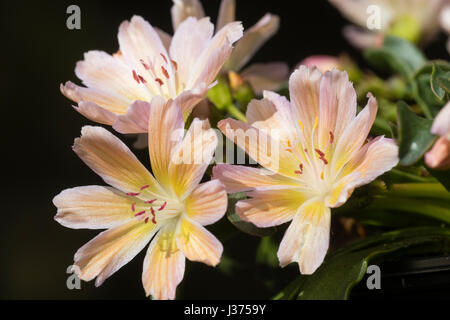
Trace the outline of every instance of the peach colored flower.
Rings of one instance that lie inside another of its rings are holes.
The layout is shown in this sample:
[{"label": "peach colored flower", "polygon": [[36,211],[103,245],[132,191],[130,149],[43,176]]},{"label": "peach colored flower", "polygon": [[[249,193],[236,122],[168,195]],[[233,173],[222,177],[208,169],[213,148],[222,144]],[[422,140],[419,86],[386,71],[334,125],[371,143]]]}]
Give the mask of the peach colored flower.
[{"label": "peach colored flower", "polygon": [[218,73],[232,51],[232,44],[242,36],[242,25],[237,22],[229,23],[213,36],[214,28],[207,17],[199,20],[191,17],[185,20],[179,27],[172,38],[153,27],[141,17],[135,15],[130,22],[125,21],[120,25],[118,36],[120,50],[113,55],[100,51],[90,51],[84,54],[84,60],[77,63],[75,72],[86,87],[81,87],[69,82],[61,86],[61,90],[64,95],[78,104],[75,109],[88,118],[96,122],[111,125],[120,133],[142,133],[147,131],[149,103],[154,96],[162,96],[165,100],[174,99],[183,109],[183,114],[185,118],[197,103],[204,99],[209,88],[213,83]]},{"label": "peach colored flower", "polygon": [[[263,63],[253,64],[243,69],[260,48],[279,30],[279,16],[267,13],[253,26],[244,32],[243,37],[236,43],[235,47],[228,60],[222,68],[223,71],[230,71],[239,72],[243,79],[249,82],[255,92],[260,93],[264,90],[276,90],[287,80],[289,69],[286,63],[280,62]],[[191,16],[198,18],[204,18],[205,14],[200,0],[173,0],[174,4],[171,11],[173,27],[175,31],[183,20]],[[226,25],[233,22],[235,19],[236,0],[222,0],[220,7],[216,26],[216,30],[220,30]]]},{"label": "peach colored flower", "polygon": [[[185,132],[181,109],[171,100],[166,101],[160,97],[156,97],[151,101],[149,128],[149,151],[154,177],[119,139],[102,127],[83,126],[81,137],[75,140],[73,149],[85,163],[112,187],[88,186],[66,189],[54,198],[53,202],[58,209],[55,219],[64,226],[72,228],[107,229],[78,250],[74,258],[77,272],[80,278],[86,281],[96,278],[96,286],[101,285],[105,280],[133,258],[150,242],[144,262],[142,280],[146,294],[158,299],[174,299],[177,286],[183,278],[186,258],[213,266],[219,263],[223,249],[221,244],[204,226],[214,223],[224,215],[227,205],[226,191],[218,179],[199,184],[213,155],[217,142],[216,135],[207,122],[195,119],[185,136],[171,133]],[[188,153],[194,151],[190,162],[181,161],[180,155]]]},{"label": "peach colored flower", "polygon": [[425,161],[427,165],[431,168],[446,170],[444,169],[450,169],[450,102],[448,102],[436,117],[434,121],[430,132],[440,137],[438,139],[430,151],[427,152],[425,156]]},{"label": "peach colored flower", "polygon": [[[398,164],[398,148],[392,140],[381,136],[365,143],[377,112],[377,102],[370,93],[367,106],[357,115],[356,93],[345,72],[329,71],[322,75],[317,68],[301,66],[291,76],[289,82],[291,101],[273,92],[265,91],[263,100],[254,100],[248,105],[247,114],[248,124],[231,119],[222,120],[218,126],[225,135],[248,153],[250,157],[258,162],[264,168],[255,168],[225,164],[214,166],[214,178],[221,179],[229,193],[245,191],[250,198],[236,203],[236,212],[244,220],[261,227],[275,226],[291,221],[278,250],[278,257],[282,267],[292,262],[298,262],[301,274],[311,274],[320,266],[328,250],[330,231],[330,209],[344,204],[356,187],[366,184]],[[239,138],[239,129],[252,132],[259,138],[257,143],[251,144],[248,140]],[[266,144],[276,147],[277,154],[266,151]]]}]

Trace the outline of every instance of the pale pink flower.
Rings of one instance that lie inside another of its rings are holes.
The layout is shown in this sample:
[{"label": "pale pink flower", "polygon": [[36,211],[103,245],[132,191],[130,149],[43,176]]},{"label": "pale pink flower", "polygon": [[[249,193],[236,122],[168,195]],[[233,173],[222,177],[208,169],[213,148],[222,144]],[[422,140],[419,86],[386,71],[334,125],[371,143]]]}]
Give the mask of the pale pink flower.
[{"label": "pale pink flower", "polygon": [[135,15],[130,22],[124,21],[119,28],[118,38],[120,49],[117,54],[111,55],[102,51],[90,51],[84,54],[84,60],[77,63],[75,72],[86,87],[81,87],[69,82],[61,86],[61,90],[64,95],[78,104],[75,109],[88,118],[96,122],[111,125],[120,133],[147,133],[149,103],[154,96],[162,96],[165,100],[174,99],[176,104],[182,107],[185,118],[197,103],[204,99],[209,88],[213,83],[218,73],[231,53],[233,43],[242,36],[242,25],[237,22],[229,23],[213,36],[214,28],[208,18],[197,19],[192,17],[185,20],[179,27],[172,38],[153,27],[141,17]]},{"label": "pale pink flower", "polygon": [[440,136],[430,151],[427,152],[425,156],[425,161],[427,165],[431,168],[446,170],[444,169],[450,169],[450,101],[446,105],[439,113],[436,117],[431,128],[431,133]]},{"label": "pale pink flower", "polygon": [[[381,45],[383,39],[383,35],[387,34],[396,23],[404,19],[417,24],[418,30],[411,30],[412,25],[404,26],[405,32],[411,32],[411,36],[415,37],[416,31],[420,42],[425,43],[431,40],[439,31],[439,15],[444,5],[449,0],[329,0],[347,19],[356,25],[344,27],[344,34],[349,41],[356,47],[363,49]],[[379,12],[380,26],[375,26],[370,30],[368,27],[368,21],[370,17]],[[380,10],[375,12],[373,9]]]},{"label": "pale pink flower", "polygon": [[[243,69],[255,54],[279,29],[279,16],[267,13],[253,26],[244,32],[243,37],[236,43],[235,47],[228,60],[224,65],[222,71],[230,71],[239,72],[243,79],[250,83],[255,92],[260,93],[264,90],[276,90],[287,80],[289,69],[286,63],[280,62],[263,63],[253,64]],[[205,13],[200,0],[173,0],[174,4],[171,11],[173,27],[176,30],[182,21],[191,16],[199,18],[204,17]],[[235,19],[236,0],[222,0],[220,7],[216,26],[216,30],[220,30],[226,25],[233,22]]]},{"label": "pale pink flower", "polygon": [[[301,66],[290,76],[289,85],[291,101],[273,92],[265,91],[263,100],[254,100],[248,105],[247,114],[248,124],[232,119],[223,120],[217,125],[228,138],[236,143],[264,168],[255,168],[225,164],[214,166],[214,178],[220,179],[230,193],[245,191],[250,198],[236,203],[236,212],[244,220],[264,228],[278,225],[291,221],[278,250],[278,257],[282,267],[292,262],[298,262],[301,274],[312,274],[321,264],[328,249],[330,233],[330,208],[338,207],[345,203],[355,188],[368,183],[398,164],[398,148],[394,141],[381,136],[365,142],[376,116],[377,103],[371,93],[366,107],[356,116],[357,100],[355,91],[348,79],[347,73],[334,70],[323,75],[317,68]],[[238,129],[253,131],[259,142],[250,144],[248,140],[239,138]],[[277,153],[266,151],[266,144],[277,146]]]},{"label": "pale pink flower", "polygon": [[[162,97],[156,97],[151,101],[149,128],[149,152],[154,176],[149,172],[120,140],[102,127],[83,126],[81,137],[75,140],[73,149],[85,163],[112,187],[88,186],[66,189],[54,198],[53,202],[58,209],[55,219],[64,226],[72,228],[107,229],[78,250],[75,256],[74,269],[82,280],[89,281],[96,278],[96,286],[101,285],[105,280],[133,258],[150,242],[143,266],[142,281],[146,294],[158,299],[174,299],[177,286],[183,279],[186,258],[213,266],[219,263],[223,249],[221,244],[204,226],[214,223],[224,215],[227,207],[226,191],[218,179],[200,183],[206,169],[212,158],[217,142],[217,136],[206,121],[195,120],[183,138],[184,126],[181,109],[170,100],[166,102]],[[190,153],[191,162],[180,161],[182,154]]]}]

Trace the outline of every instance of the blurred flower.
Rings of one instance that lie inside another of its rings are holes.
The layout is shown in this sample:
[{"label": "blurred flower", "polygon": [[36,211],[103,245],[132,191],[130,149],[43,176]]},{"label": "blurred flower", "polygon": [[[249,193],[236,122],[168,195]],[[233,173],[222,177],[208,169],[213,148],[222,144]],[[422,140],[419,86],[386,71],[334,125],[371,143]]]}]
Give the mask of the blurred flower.
[{"label": "blurred flower", "polygon": [[[450,5],[448,6],[446,6],[442,11],[440,17],[440,21],[442,29],[448,34],[446,35],[450,35]],[[450,54],[450,37],[447,41],[447,50]]]},{"label": "blurred flower", "polygon": [[[184,138],[184,123],[180,108],[170,99],[167,103],[162,97],[155,97],[151,103],[149,127],[149,151],[154,177],[119,139],[102,127],[83,126],[81,138],[76,139],[73,149],[85,163],[113,187],[89,186],[66,189],[54,198],[53,202],[58,209],[55,219],[64,226],[72,228],[107,229],[78,250],[74,257],[80,278],[86,281],[96,278],[96,287],[133,258],[150,242],[144,262],[142,280],[146,294],[158,299],[174,299],[177,286],[183,278],[186,258],[213,266],[218,265],[223,249],[221,243],[202,226],[214,223],[224,215],[227,205],[226,191],[220,181],[214,180],[199,184],[216,148],[217,138],[207,122],[195,119]],[[187,155],[192,157],[191,161],[182,161]]]},{"label": "blurred flower", "polygon": [[[264,168],[255,168],[225,164],[220,164],[213,168],[214,178],[221,179],[229,193],[246,191],[250,199],[239,201],[236,205],[236,212],[243,220],[251,222],[259,227],[269,227],[292,221],[284,236],[278,251],[278,257],[282,267],[292,262],[298,262],[302,274],[311,274],[320,266],[328,249],[330,232],[330,209],[344,204],[355,188],[368,183],[398,164],[398,148],[392,140],[381,136],[365,143],[377,113],[377,102],[370,93],[367,106],[356,116],[357,104],[356,93],[345,72],[327,71],[323,76],[317,68],[302,66],[291,75],[289,82],[291,101],[273,92],[265,91],[263,100],[254,100],[248,105],[247,114],[248,124],[231,119],[222,120],[218,126],[227,137],[236,143]],[[239,134],[246,131],[250,135],[258,138],[258,143],[251,143]],[[265,148],[267,144],[272,146],[269,153]]]},{"label": "blurred flower", "polygon": [[439,112],[434,121],[430,132],[440,137],[438,139],[432,148],[425,156],[425,161],[427,165],[431,168],[446,170],[446,169],[450,169],[450,102],[448,102],[444,108]]},{"label": "blurred flower", "polygon": [[419,42],[423,43],[427,42],[433,38],[439,30],[439,21],[438,17],[441,10],[444,5],[449,0],[329,0],[345,17],[358,26],[347,26],[344,30],[344,34],[349,41],[356,47],[362,49],[382,45],[384,34],[390,34],[395,35],[416,43]]},{"label": "blurred flower", "polygon": [[[223,67],[222,71],[232,71],[237,72],[242,76],[245,81],[249,82],[255,92],[260,93],[264,90],[277,90],[287,79],[289,69],[286,63],[276,62],[260,64],[253,64],[243,70],[242,69],[263,45],[268,40],[279,30],[279,17],[273,14],[267,13],[253,26],[244,32],[242,39],[237,42],[228,60]],[[171,11],[174,30],[176,30],[182,21],[190,16],[200,18],[205,15],[200,0],[173,0],[174,4]],[[235,9],[236,5],[235,0],[222,0],[219,11],[216,27],[217,31],[235,20]]]},{"label": "blurred flower", "polygon": [[84,54],[84,60],[77,63],[75,73],[87,87],[81,87],[69,82],[61,86],[62,93],[70,99],[78,103],[76,110],[91,120],[104,124],[113,125],[114,129],[122,133],[138,133],[147,132],[147,127],[150,102],[153,97],[160,96],[166,99],[175,99],[176,104],[182,106],[185,119],[196,104],[205,98],[208,89],[213,83],[218,73],[232,51],[232,44],[242,36],[242,27],[240,23],[234,22],[226,25],[213,37],[214,27],[207,18],[198,19],[190,17],[180,24],[172,39],[168,36],[154,28],[140,16],[134,16],[130,22],[124,21],[120,26],[118,36],[120,50],[112,56],[102,51],[90,51]]}]

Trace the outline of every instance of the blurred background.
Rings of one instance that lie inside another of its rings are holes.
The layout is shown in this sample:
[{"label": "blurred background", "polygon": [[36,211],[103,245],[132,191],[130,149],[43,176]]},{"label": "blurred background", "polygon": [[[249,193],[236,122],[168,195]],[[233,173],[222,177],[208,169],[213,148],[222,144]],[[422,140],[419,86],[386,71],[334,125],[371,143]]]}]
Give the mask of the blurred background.
[{"label": "blurred background", "polygon": [[[3,116],[2,155],[3,159],[1,193],[3,207],[0,228],[0,299],[145,299],[141,281],[142,266],[145,250],[97,289],[92,282],[81,284],[81,290],[67,290],[67,267],[72,264],[75,251],[97,234],[97,230],[74,230],[63,227],[53,220],[56,210],[51,199],[65,188],[94,184],[104,185],[103,181],[84,164],[71,149],[74,138],[79,137],[81,126],[92,123],[70,108],[72,103],[59,92],[59,84],[68,80],[80,83],[74,73],[75,62],[82,59],[84,52],[95,49],[112,53],[118,50],[117,33],[120,23],[136,14],[142,16],[152,24],[172,33],[170,16],[171,0],[147,1],[14,1],[1,2],[2,43],[1,92]],[[327,1],[249,1],[237,0],[237,20],[241,20],[246,28],[251,26],[268,11],[281,17],[281,29],[257,54],[251,62],[287,61],[292,68],[305,57],[314,54],[337,55],[345,51],[364,68],[362,56],[344,40],[340,29],[347,23]],[[241,299],[270,298],[298,274],[297,265],[291,265],[284,269],[274,268],[277,263],[258,263],[257,250],[260,246],[260,238],[241,233],[235,234],[234,228],[225,218],[217,228],[225,247],[224,258],[218,268],[211,268],[199,263],[188,262],[185,277],[178,291],[179,298]],[[66,26],[66,7],[76,3],[81,9],[81,30],[68,30]],[[446,37],[442,33],[424,52],[432,59],[448,57],[444,44]],[[203,4],[207,15],[215,22],[220,0],[204,0]],[[150,165],[145,151],[135,151],[143,163]],[[121,137],[130,146],[135,139]],[[280,229],[276,237],[281,239],[282,233]]]}]

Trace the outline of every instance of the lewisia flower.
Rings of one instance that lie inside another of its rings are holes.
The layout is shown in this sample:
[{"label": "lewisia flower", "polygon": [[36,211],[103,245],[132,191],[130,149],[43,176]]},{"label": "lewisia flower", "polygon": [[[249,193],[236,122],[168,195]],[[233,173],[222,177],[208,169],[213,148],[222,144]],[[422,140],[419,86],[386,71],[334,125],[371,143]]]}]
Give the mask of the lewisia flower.
[{"label": "lewisia flower", "polygon": [[[96,278],[96,286],[101,285],[105,280],[133,258],[150,242],[144,262],[142,280],[146,294],[158,299],[174,299],[176,288],[183,278],[186,258],[213,266],[218,265],[223,249],[221,244],[204,226],[214,223],[224,215],[227,205],[226,191],[220,181],[214,180],[199,184],[212,157],[217,143],[216,135],[206,122],[195,119],[185,136],[171,133],[185,132],[181,110],[171,99],[166,103],[162,97],[155,97],[151,102],[149,126],[149,151],[154,177],[120,140],[102,127],[83,126],[81,138],[76,139],[73,149],[83,161],[112,187],[88,186],[66,189],[54,198],[53,202],[58,209],[55,219],[64,226],[72,228],[107,229],[78,250],[75,255],[74,269],[82,280],[88,281]],[[193,157],[189,163],[180,158],[183,154]]]},{"label": "lewisia flower", "polygon": [[[246,31],[241,39],[236,43],[235,47],[228,60],[223,67],[222,71],[228,71],[239,72],[243,79],[249,82],[255,92],[259,93],[265,90],[276,90],[286,81],[289,70],[287,64],[280,62],[275,62],[263,64],[253,64],[243,69],[243,68],[255,54],[279,29],[279,16],[267,13],[253,26]],[[187,18],[191,16],[199,19],[205,16],[204,10],[199,0],[173,0],[174,4],[171,11],[174,30],[177,30],[181,23]],[[223,27],[235,20],[235,16],[236,0],[222,0],[220,7],[216,26],[216,30],[220,31]]]},{"label": "lewisia flower", "polygon": [[[345,72],[329,71],[322,75],[317,68],[302,66],[291,75],[289,82],[291,101],[273,92],[265,91],[263,100],[254,100],[248,105],[247,114],[248,124],[231,119],[222,120],[218,126],[225,135],[248,153],[250,157],[258,162],[264,168],[255,168],[225,164],[214,166],[214,178],[221,179],[229,193],[245,191],[250,198],[236,203],[236,213],[244,220],[252,223],[259,227],[271,227],[291,221],[278,250],[278,257],[282,267],[292,262],[298,262],[301,274],[311,274],[320,266],[328,250],[330,231],[330,208],[338,207],[345,203],[355,188],[368,183],[398,164],[398,148],[392,140],[380,136],[365,143],[377,112],[377,102],[370,93],[367,106],[357,115],[356,93]],[[258,137],[258,143],[249,143],[250,139],[240,137],[239,130],[249,136]],[[269,152],[265,145],[271,145]]]},{"label": "lewisia flower", "polygon": [[[359,27],[349,26],[344,29],[344,34],[349,41],[355,46],[362,49],[379,45],[382,43],[383,35],[388,33],[402,37],[414,42],[426,42],[432,39],[439,30],[439,14],[443,6],[449,0],[329,0],[343,15]],[[379,8],[380,29],[375,29],[369,30],[368,25],[370,17],[376,13],[373,8]]]},{"label": "lewisia flower", "polygon": [[77,63],[74,71],[87,87],[81,87],[69,82],[61,86],[61,90],[64,95],[79,104],[75,109],[91,120],[104,124],[113,125],[114,129],[122,133],[140,133],[147,132],[147,127],[150,102],[154,96],[162,96],[165,100],[174,99],[176,104],[182,106],[184,117],[189,114],[193,107],[204,98],[222,66],[228,58],[232,50],[232,44],[242,36],[242,27],[240,23],[234,22],[226,25],[213,37],[214,27],[207,17],[199,20],[191,17],[185,20],[179,27],[172,38],[152,27],[149,23],[139,16],[133,16],[130,22],[125,21],[120,25],[118,36],[120,49],[114,56],[101,51],[90,51],[84,54],[84,60]]},{"label": "lewisia flower", "polygon": [[431,168],[446,170],[444,169],[450,169],[450,102],[448,102],[444,108],[439,112],[434,121],[431,129],[431,133],[440,136],[432,148],[425,156],[425,161],[427,165]]}]

